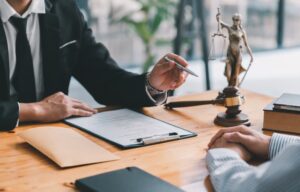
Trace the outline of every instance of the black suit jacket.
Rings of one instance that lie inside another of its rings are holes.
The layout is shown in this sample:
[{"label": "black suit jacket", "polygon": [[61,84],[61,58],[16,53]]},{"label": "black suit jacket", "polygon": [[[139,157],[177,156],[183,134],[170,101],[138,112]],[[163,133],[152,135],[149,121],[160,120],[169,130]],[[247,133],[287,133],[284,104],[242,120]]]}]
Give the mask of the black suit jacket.
[{"label": "black suit jacket", "polygon": [[[152,104],[145,91],[145,74],[141,75],[130,73],[118,67],[116,63],[111,57],[107,49],[100,43],[96,43],[91,30],[89,29],[80,12],[74,0],[45,0],[46,4],[46,14],[40,14],[41,37],[45,91],[45,97],[60,91],[68,95],[68,90],[71,76],[73,76],[84,86],[99,103],[110,105],[118,105],[138,107]],[[18,118],[18,102],[9,96],[9,66],[7,42],[3,26],[1,21],[0,26],[0,130],[10,130],[14,128]],[[64,44],[76,39],[76,43],[60,49],[59,47]]]}]

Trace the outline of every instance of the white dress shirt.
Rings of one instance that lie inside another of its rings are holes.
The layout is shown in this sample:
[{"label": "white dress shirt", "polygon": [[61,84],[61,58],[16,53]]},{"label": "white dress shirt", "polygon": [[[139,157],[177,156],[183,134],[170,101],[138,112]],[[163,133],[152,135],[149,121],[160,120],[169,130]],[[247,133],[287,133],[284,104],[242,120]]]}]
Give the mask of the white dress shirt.
[{"label": "white dress shirt", "polygon": [[10,90],[10,94],[12,97],[16,93],[14,88],[12,84],[12,78],[15,70],[16,64],[16,42],[17,32],[14,26],[9,20],[13,16],[21,18],[27,18],[27,37],[30,45],[33,62],[34,75],[36,91],[36,95],[38,100],[42,99],[44,91],[43,68],[42,62],[42,58],[40,38],[40,27],[38,14],[45,14],[46,11],[45,6],[45,0],[32,0],[32,1],[27,11],[22,15],[18,14],[11,6],[6,0],[0,0],[0,12],[7,41],[9,61],[9,68]]},{"label": "white dress shirt", "polygon": [[209,150],[206,159],[210,175],[211,181],[216,192],[291,192],[300,192],[300,137],[297,137],[274,133],[271,139],[269,150],[269,156],[270,160],[258,166],[251,166],[241,159],[237,153],[229,149],[221,148]]}]

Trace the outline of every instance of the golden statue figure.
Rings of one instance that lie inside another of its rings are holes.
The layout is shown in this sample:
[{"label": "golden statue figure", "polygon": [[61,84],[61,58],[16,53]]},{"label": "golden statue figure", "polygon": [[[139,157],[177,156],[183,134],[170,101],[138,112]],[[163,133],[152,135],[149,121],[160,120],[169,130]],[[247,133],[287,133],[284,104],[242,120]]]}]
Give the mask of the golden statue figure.
[{"label": "golden statue figure", "polygon": [[[217,37],[223,39],[224,47],[227,36],[221,31],[221,27],[227,29],[228,33],[229,44],[227,54],[225,70],[224,74],[227,78],[228,86],[222,90],[216,98],[212,100],[188,101],[184,101],[172,102],[165,104],[165,107],[170,110],[175,108],[188,107],[200,105],[215,104],[222,105],[228,109],[224,112],[218,113],[213,122],[217,125],[227,127],[242,125],[250,126],[251,123],[247,115],[243,113],[240,107],[245,103],[245,99],[240,92],[239,89],[248,72],[253,61],[253,55],[251,50],[248,44],[247,36],[241,24],[241,14],[234,14],[232,18],[233,22],[232,27],[222,21],[220,18],[220,9],[218,9],[218,13],[216,17],[218,24],[217,32],[212,34],[212,44],[209,56],[210,61],[215,59],[215,50],[214,39]],[[242,44],[244,44],[250,56],[250,63],[246,70],[242,65]],[[246,72],[240,82],[239,75],[244,72]],[[222,48],[225,50],[225,47]]]},{"label": "golden statue figure", "polygon": [[221,15],[219,11],[216,16],[219,26],[220,26],[227,29],[229,37],[229,47],[228,45],[226,64],[224,74],[226,76],[228,83],[229,86],[234,86],[239,87],[240,83],[239,79],[239,75],[243,72],[247,71],[246,70],[242,65],[242,44],[243,42],[251,58],[249,67],[253,61],[253,56],[251,48],[249,47],[246,33],[243,28],[241,22],[241,15],[237,13],[232,16],[233,24],[234,25],[230,26],[222,21],[220,18]]}]

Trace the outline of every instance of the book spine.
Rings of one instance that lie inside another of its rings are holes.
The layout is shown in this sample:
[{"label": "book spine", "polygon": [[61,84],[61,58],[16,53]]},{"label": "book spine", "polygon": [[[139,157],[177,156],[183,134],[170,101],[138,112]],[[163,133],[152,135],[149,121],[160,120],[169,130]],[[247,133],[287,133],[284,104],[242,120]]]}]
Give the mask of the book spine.
[{"label": "book spine", "polygon": [[268,130],[283,132],[291,133],[300,134],[300,114],[296,114],[280,112],[268,111],[264,111],[264,116],[263,129]]}]

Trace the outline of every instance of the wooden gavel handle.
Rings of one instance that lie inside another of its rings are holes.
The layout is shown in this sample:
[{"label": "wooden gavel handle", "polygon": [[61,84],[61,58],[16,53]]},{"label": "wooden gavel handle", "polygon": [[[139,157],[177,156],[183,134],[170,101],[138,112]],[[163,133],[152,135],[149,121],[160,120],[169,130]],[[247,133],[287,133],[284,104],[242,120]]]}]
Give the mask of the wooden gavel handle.
[{"label": "wooden gavel handle", "polygon": [[219,99],[217,100],[212,100],[196,101],[186,101],[172,102],[165,104],[165,107],[169,109],[175,108],[188,107],[196,106],[200,105],[215,104],[224,104],[224,99]]}]

